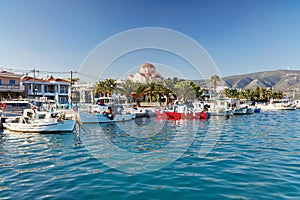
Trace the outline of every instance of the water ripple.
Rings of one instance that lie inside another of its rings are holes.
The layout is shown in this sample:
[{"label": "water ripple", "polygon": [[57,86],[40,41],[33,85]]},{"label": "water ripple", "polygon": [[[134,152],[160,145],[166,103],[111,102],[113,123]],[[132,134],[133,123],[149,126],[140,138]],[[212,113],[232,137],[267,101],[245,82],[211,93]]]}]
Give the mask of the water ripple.
[{"label": "water ripple", "polygon": [[[81,135],[71,133],[61,134],[22,134],[6,132],[0,133],[0,199],[169,199],[173,198],[180,199],[300,199],[300,128],[299,124],[300,112],[299,110],[292,112],[265,112],[249,116],[235,116],[223,122],[224,126],[216,144],[211,152],[204,157],[200,159],[198,154],[204,140],[208,125],[212,125],[221,119],[210,119],[206,122],[200,123],[193,142],[180,158],[160,170],[137,175],[128,174],[108,167],[92,156],[81,141]],[[169,134],[157,135],[151,140],[144,138],[134,138],[116,132],[111,135],[112,142],[121,147],[128,149],[133,152],[148,152],[153,150],[159,150],[174,137],[173,126],[166,130]]]}]

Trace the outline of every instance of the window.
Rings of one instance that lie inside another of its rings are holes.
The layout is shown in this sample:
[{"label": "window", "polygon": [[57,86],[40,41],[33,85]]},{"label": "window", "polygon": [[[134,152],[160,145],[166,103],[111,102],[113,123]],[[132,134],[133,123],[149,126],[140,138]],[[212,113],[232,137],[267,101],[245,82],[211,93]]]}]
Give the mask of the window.
[{"label": "window", "polygon": [[45,85],[45,89],[44,87],[45,91],[45,93],[55,93],[55,86],[53,85]]},{"label": "window", "polygon": [[39,84],[35,84],[34,87],[34,92],[41,93],[41,85]]},{"label": "window", "polygon": [[10,80],[9,83],[9,85],[15,85],[15,80]]},{"label": "window", "polygon": [[59,99],[59,103],[63,104],[67,103],[67,98],[65,97],[60,97]]},{"label": "window", "polygon": [[67,94],[68,92],[68,87],[63,85],[61,85],[60,88],[60,93],[63,94]]},{"label": "window", "polygon": [[0,79],[0,85],[2,85],[2,79]]}]

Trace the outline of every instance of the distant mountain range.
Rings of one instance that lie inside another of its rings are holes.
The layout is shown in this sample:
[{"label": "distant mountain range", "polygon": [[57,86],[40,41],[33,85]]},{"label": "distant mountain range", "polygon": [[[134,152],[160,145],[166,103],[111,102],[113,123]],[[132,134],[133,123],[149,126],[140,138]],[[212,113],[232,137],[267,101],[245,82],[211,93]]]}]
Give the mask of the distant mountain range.
[{"label": "distant mountain range", "polygon": [[[300,98],[300,70],[275,70],[273,71],[267,71],[251,73],[247,74],[222,77],[223,83],[220,80],[218,84],[219,85],[227,86],[229,88],[244,89],[248,89],[246,88],[252,89],[257,87],[270,88],[275,91],[282,91],[287,95],[291,97]],[[203,88],[212,87],[210,80],[193,80],[193,82],[197,83]]]},{"label": "distant mountain range", "polygon": [[295,90],[298,91],[300,87],[300,70],[277,70],[273,71],[269,71],[259,72],[241,75],[238,75],[223,77],[222,78],[226,85],[230,88],[239,88],[244,89],[249,88],[251,89],[257,87],[270,87],[274,89],[274,90],[287,91]]}]

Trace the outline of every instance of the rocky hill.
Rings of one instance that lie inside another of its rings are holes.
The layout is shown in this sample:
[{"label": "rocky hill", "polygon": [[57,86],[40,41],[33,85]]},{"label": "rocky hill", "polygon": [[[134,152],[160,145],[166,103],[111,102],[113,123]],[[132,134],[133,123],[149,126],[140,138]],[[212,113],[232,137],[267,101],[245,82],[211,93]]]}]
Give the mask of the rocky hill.
[{"label": "rocky hill", "polygon": [[[228,86],[226,87],[230,88],[243,89],[248,89],[246,88],[252,89],[258,87],[262,87],[266,88],[269,87],[276,91],[281,91],[288,96],[300,99],[300,70],[276,70],[272,71],[267,71],[252,73],[247,74],[222,77],[222,81],[218,81],[218,85]],[[210,80],[191,80],[198,84],[203,88],[208,88],[206,87],[212,88]]]},{"label": "rocky hill", "polygon": [[267,87],[271,87],[276,90],[286,91],[290,90],[294,90],[298,91],[300,87],[300,70],[276,70],[274,71],[270,71],[258,72],[249,74],[239,75],[224,77],[222,78],[227,86],[230,88],[240,88],[244,89],[244,88]]}]

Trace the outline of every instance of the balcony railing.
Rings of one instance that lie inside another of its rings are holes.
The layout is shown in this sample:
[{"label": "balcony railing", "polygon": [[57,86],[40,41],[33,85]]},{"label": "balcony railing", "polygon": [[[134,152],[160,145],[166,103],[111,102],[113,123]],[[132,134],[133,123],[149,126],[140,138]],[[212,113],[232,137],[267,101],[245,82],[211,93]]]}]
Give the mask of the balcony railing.
[{"label": "balcony railing", "polygon": [[21,92],[25,90],[24,86],[16,85],[0,85],[0,91],[4,91],[17,92]]}]

